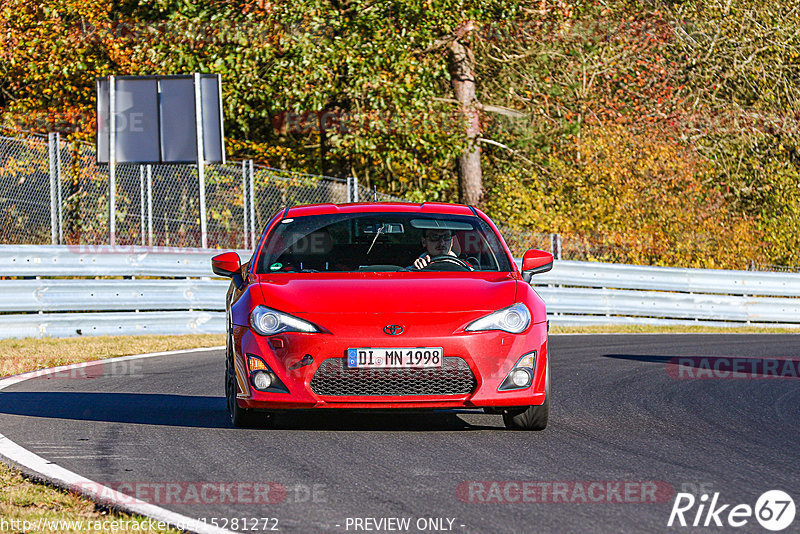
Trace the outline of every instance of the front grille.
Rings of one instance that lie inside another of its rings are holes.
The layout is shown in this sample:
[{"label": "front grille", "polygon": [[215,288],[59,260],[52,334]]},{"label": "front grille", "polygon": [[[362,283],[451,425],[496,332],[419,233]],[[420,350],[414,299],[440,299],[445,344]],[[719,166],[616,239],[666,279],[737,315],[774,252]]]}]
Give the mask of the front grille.
[{"label": "front grille", "polygon": [[347,368],[345,358],[330,358],[325,360],[312,378],[310,385],[315,394],[323,396],[395,396],[418,395],[465,395],[471,393],[477,387],[477,381],[465,360],[459,357],[445,357],[441,368]]}]

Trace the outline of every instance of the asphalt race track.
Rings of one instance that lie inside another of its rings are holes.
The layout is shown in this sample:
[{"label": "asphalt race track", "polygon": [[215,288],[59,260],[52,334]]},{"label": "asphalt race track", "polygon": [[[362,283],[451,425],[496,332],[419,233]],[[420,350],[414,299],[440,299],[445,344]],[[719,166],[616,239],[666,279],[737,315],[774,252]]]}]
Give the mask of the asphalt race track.
[{"label": "asphalt race track", "polygon": [[[677,492],[718,495],[719,504],[754,506],[761,493],[779,488],[800,502],[800,335],[582,335],[551,337],[553,404],[549,429],[543,432],[506,431],[500,416],[479,413],[387,414],[316,412],[281,418],[275,430],[234,429],[228,421],[223,394],[224,355],[221,351],[155,357],[70,376],[39,378],[18,383],[0,392],[0,432],[18,444],[63,467],[103,484],[124,483],[148,494],[164,508],[230,528],[249,531],[318,532],[554,532],[766,532],[752,516],[742,528],[666,527]],[[799,516],[785,532],[800,532]],[[697,505],[685,514],[693,522]],[[744,376],[732,378],[734,367]]]}]

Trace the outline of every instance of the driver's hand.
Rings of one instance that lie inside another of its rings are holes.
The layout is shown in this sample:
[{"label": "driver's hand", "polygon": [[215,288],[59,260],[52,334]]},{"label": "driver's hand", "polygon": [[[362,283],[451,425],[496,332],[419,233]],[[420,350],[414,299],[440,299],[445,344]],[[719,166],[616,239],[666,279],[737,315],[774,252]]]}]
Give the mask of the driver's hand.
[{"label": "driver's hand", "polygon": [[429,256],[431,255],[426,254],[425,256],[418,258],[414,261],[414,267],[417,269],[422,269],[427,266],[430,262],[431,257]]}]

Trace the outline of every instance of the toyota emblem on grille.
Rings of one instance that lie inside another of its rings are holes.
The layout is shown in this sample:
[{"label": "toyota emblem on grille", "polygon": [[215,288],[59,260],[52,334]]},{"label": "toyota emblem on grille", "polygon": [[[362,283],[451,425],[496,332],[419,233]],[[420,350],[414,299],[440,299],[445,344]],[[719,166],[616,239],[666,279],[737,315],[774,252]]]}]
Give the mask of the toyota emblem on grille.
[{"label": "toyota emblem on grille", "polygon": [[388,325],[383,328],[384,332],[388,335],[398,335],[402,334],[404,330],[403,326],[399,325]]}]

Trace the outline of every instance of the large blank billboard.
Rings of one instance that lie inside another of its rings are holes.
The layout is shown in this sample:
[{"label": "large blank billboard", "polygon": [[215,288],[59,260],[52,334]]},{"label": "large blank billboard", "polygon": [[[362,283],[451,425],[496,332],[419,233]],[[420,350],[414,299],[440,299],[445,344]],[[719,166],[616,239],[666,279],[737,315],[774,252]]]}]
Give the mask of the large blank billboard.
[{"label": "large blank billboard", "polygon": [[[191,75],[175,76],[120,76],[114,78],[115,112],[115,162],[120,163],[197,163],[197,134],[195,77]],[[225,162],[223,127],[222,127],[220,82],[219,75],[199,75],[200,109],[204,163]],[[99,163],[108,163],[110,159],[110,78],[102,78],[97,80],[97,157]]]}]

